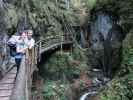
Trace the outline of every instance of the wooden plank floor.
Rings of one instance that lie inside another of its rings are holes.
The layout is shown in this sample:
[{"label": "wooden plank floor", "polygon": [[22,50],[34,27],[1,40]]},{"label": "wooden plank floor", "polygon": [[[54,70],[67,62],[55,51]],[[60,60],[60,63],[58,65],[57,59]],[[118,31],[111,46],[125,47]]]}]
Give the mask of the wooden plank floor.
[{"label": "wooden plank floor", "polygon": [[13,90],[15,79],[17,70],[15,66],[14,68],[5,75],[1,81],[0,79],[0,100],[10,100],[10,96],[11,96]]}]

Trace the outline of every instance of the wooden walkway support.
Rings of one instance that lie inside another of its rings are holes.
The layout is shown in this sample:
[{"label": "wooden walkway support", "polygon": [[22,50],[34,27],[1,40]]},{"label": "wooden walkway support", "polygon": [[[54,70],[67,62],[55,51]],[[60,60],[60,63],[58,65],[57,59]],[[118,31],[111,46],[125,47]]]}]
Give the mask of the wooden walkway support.
[{"label": "wooden walkway support", "polygon": [[[21,63],[20,67],[19,72],[14,71],[12,76],[11,80],[10,78],[8,79],[8,73],[6,78],[6,76],[1,80],[0,81],[0,100],[32,100],[30,99],[31,93],[32,80],[32,76],[33,72],[37,69],[37,63],[39,62],[40,56],[42,53],[57,47],[60,46],[62,47],[62,45],[67,44],[73,43],[71,35],[55,35],[57,36],[53,36],[45,38],[36,42],[35,47],[30,50],[27,50],[25,55],[22,60]],[[10,80],[11,82],[9,87],[8,89],[8,85],[3,82],[9,81],[7,80]],[[6,95],[5,91],[6,89],[9,90]],[[16,78],[16,82],[15,79],[16,73],[18,73]],[[3,86],[3,89],[1,89],[1,86]],[[13,68],[13,70],[17,69],[15,68]],[[4,87],[5,85],[5,89]],[[9,73],[10,75],[10,72]],[[4,80],[6,81],[3,81]],[[2,84],[3,83],[5,84]]]}]

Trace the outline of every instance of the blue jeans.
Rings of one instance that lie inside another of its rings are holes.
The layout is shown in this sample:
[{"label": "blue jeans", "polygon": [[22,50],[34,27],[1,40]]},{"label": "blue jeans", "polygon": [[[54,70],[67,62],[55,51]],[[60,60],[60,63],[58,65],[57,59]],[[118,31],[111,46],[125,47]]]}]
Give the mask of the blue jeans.
[{"label": "blue jeans", "polygon": [[21,61],[23,59],[19,58],[15,58],[15,60],[17,68],[17,74],[18,72],[20,67]]}]

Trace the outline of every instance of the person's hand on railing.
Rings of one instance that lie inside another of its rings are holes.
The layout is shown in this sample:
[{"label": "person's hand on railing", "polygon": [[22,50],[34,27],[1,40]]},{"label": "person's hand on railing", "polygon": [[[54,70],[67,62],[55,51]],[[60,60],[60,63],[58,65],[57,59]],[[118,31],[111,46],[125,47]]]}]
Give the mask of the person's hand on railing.
[{"label": "person's hand on railing", "polygon": [[29,45],[28,48],[29,49],[31,50],[34,46],[33,45]]}]

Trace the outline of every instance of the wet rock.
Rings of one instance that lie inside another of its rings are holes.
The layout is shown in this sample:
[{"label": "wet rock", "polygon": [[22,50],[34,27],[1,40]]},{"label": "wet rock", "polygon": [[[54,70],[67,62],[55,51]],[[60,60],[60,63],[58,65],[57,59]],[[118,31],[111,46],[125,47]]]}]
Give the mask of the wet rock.
[{"label": "wet rock", "polygon": [[124,39],[126,35],[123,30],[121,26],[118,24],[119,20],[120,19],[116,19],[117,17],[118,16],[110,15],[109,13],[101,11],[97,12],[95,13],[97,14],[92,15],[91,28],[90,41],[90,48],[88,52],[89,64],[90,67],[91,65],[91,68],[101,69],[105,77],[107,77],[112,78],[113,74],[113,68],[117,68],[119,67],[121,62],[122,42]]},{"label": "wet rock", "polygon": [[100,97],[98,96],[91,96],[90,98],[89,96],[87,100],[100,100]]}]

